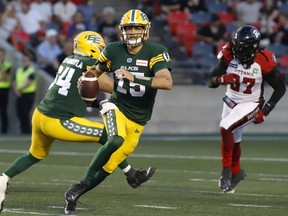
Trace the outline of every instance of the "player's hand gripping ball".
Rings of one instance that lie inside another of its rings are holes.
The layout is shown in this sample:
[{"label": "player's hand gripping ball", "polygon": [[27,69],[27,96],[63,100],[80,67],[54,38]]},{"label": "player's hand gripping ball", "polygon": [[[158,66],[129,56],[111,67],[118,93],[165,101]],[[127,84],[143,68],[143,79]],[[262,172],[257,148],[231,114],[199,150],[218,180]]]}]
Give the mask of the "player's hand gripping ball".
[{"label": "player's hand gripping ball", "polygon": [[87,71],[80,78],[77,83],[78,87],[79,93],[81,97],[85,102],[92,103],[97,97],[99,90],[99,83],[97,78],[92,72],[88,71]]}]

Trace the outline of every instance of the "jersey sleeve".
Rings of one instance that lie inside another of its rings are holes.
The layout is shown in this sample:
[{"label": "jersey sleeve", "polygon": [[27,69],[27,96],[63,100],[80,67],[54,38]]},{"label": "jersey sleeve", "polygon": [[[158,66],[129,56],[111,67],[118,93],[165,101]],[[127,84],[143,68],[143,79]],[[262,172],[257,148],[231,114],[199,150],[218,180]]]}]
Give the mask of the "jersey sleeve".
[{"label": "jersey sleeve", "polygon": [[107,45],[102,51],[98,59],[97,64],[99,64],[99,67],[102,72],[110,72],[111,68],[111,61],[109,57],[110,56],[112,52],[110,51],[111,49],[111,44],[107,44]]},{"label": "jersey sleeve", "polygon": [[218,59],[224,62],[225,65],[228,66],[230,61],[232,61],[233,60],[232,45],[231,43],[228,43],[224,45],[219,52],[217,56]]},{"label": "jersey sleeve", "polygon": [[151,52],[152,54],[149,63],[149,69],[155,73],[160,70],[166,68],[170,71],[172,70],[171,63],[171,59],[168,52],[167,48],[161,45],[155,44],[154,45]]},{"label": "jersey sleeve", "polygon": [[272,51],[265,50],[261,50],[257,55],[256,62],[260,64],[261,66],[263,76],[264,76],[270,73],[273,68],[276,67],[277,63],[277,61],[275,55]]}]

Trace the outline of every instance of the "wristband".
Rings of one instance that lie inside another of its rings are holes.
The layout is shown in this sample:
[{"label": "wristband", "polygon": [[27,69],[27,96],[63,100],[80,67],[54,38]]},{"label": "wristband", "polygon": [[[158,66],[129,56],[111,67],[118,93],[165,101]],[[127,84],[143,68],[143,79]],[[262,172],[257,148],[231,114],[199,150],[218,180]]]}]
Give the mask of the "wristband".
[{"label": "wristband", "polygon": [[147,87],[151,87],[152,83],[152,79],[154,78],[151,77],[137,76],[138,75],[134,76],[134,83],[137,83],[143,85]]},{"label": "wristband", "polygon": [[262,109],[262,110],[266,117],[269,113],[270,113],[275,106],[273,103],[269,103],[267,102],[263,108]]}]

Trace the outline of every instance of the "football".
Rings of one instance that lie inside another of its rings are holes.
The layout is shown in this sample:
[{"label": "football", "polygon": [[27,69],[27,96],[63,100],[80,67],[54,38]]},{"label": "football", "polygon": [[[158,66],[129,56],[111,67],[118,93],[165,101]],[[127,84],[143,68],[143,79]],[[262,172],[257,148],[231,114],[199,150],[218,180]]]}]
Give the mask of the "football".
[{"label": "football", "polygon": [[99,83],[97,78],[92,72],[88,71],[81,77],[82,83],[82,84],[79,90],[80,95],[83,100],[87,102],[92,103],[97,97],[97,95],[99,91]]}]

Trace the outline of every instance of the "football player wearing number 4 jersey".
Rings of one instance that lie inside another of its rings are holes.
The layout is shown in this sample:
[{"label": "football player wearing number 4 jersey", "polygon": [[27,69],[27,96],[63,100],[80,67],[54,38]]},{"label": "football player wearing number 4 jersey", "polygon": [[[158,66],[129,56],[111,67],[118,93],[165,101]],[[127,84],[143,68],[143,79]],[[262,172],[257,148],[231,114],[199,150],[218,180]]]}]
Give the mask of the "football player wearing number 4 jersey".
[{"label": "football player wearing number 4 jersey", "polygon": [[147,16],[143,12],[139,10],[132,9],[125,13],[122,18],[119,25],[122,41],[109,43],[101,53],[99,58],[99,62],[93,71],[100,77],[103,72],[113,72],[114,86],[113,92],[108,102],[103,104],[101,112],[108,135],[108,141],[98,151],[81,181],[77,183],[67,190],[65,194],[66,201],[65,214],[75,214],[77,201],[81,195],[82,195],[98,185],[109,175],[115,170],[118,164],[131,154],[138,144],[141,135],[147,122],[151,117],[156,95],[158,89],[171,90],[173,83],[170,71],[171,69],[171,61],[166,48],[159,44],[148,42],[150,23]]},{"label": "football player wearing number 4 jersey", "polygon": [[[214,69],[209,79],[209,88],[215,88],[221,85],[227,85],[222,114],[222,119],[220,123],[220,131],[222,139],[222,173],[219,182],[219,187],[226,193],[234,193],[236,186],[246,175],[244,171],[240,166],[241,149],[240,144],[242,137],[243,127],[252,122],[256,124],[262,123],[285,93],[286,89],[283,75],[279,71],[274,53],[259,47],[261,35],[257,28],[248,25],[242,27],[237,30],[231,42],[224,46],[218,55],[219,63]],[[273,92],[269,100],[265,101],[264,94],[264,80],[273,88]]]},{"label": "football player wearing number 4 jersey", "polygon": [[[28,153],[16,159],[6,170],[0,177],[0,213],[2,209],[9,179],[17,175],[43,159],[48,155],[52,144],[54,140],[58,140],[76,142],[91,142],[103,144],[107,141],[107,134],[103,124],[96,122],[92,122],[84,117],[87,105],[81,98],[78,92],[77,86],[77,82],[84,72],[95,63],[105,45],[102,37],[98,33],[90,31],[86,31],[77,35],[74,40],[74,55],[69,56],[61,63],[54,81],[50,86],[48,91],[44,98],[34,111],[32,119],[32,132],[31,145]],[[151,166],[147,169],[134,170],[125,159],[119,166],[127,177],[128,183],[134,188],[139,186],[153,175],[155,168]],[[104,91],[111,93],[113,88],[113,81],[109,76],[104,74],[99,80],[100,88]]]}]

